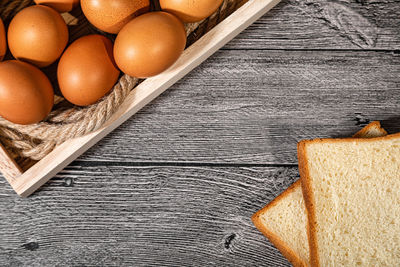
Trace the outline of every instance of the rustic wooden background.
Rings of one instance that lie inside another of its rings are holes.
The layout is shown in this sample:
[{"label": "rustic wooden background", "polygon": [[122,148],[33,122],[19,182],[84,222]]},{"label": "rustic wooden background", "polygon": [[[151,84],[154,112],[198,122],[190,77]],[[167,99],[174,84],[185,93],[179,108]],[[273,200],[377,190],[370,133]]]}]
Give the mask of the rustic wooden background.
[{"label": "rustic wooden background", "polygon": [[289,264],[280,254],[252,225],[250,216],[270,201],[298,178],[296,144],[301,139],[319,137],[343,137],[350,136],[371,120],[380,120],[385,128],[391,133],[400,131],[400,0],[351,0],[335,1],[313,0],[284,0],[278,6],[176,85],[85,154],[28,199],[18,199],[4,179],[0,179],[0,266],[89,266],[93,265],[136,266],[152,265],[163,266],[288,266]]}]

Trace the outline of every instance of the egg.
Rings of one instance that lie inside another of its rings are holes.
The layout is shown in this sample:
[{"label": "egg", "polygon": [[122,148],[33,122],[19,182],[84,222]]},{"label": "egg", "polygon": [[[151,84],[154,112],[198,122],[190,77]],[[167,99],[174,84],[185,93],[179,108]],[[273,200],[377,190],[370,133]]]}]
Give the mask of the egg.
[{"label": "egg", "polygon": [[150,9],[150,0],[104,0],[81,0],[81,7],[84,14],[90,23],[102,31],[114,34],[117,34],[122,28],[126,24],[135,17],[141,14],[148,12]]},{"label": "egg", "polygon": [[219,7],[222,4],[223,0],[160,0],[160,5],[162,10],[173,14],[180,18],[184,22],[197,22],[202,20],[208,17],[214,13]]},{"label": "egg", "polygon": [[114,54],[116,62],[119,68],[128,75],[140,78],[147,78],[158,74],[169,68],[179,57],[185,48],[186,42],[186,33],[182,22],[173,15],[165,12],[152,12],[140,16],[134,19],[130,22],[121,30],[116,39],[114,47]]},{"label": "egg", "polygon": [[54,95],[53,88],[49,80],[43,72],[33,65],[23,62],[15,60],[0,62],[0,116],[14,123],[21,124],[31,124],[36,123],[46,118],[52,109],[54,100]]},{"label": "egg", "polygon": [[9,26],[8,33],[8,42],[9,48],[13,56],[17,59],[31,63],[39,67],[44,67],[48,66],[57,60],[61,55],[68,42],[68,29],[66,24],[60,14],[50,7],[39,5],[35,5],[26,8],[19,12],[12,20]]},{"label": "egg", "polygon": [[117,81],[120,72],[116,66],[113,55],[113,44],[109,39],[101,35],[94,34],[82,37],[71,44],[66,50],[60,59],[57,71],[58,82],[61,91],[64,97],[73,104],[81,106],[86,106],[96,102],[111,90]]},{"label": "egg", "polygon": [[72,10],[79,5],[80,0],[35,0],[34,2],[37,4],[39,4],[51,7],[52,8],[61,13],[66,12],[68,12]]},{"label": "egg", "polygon": [[7,47],[6,35],[4,26],[3,22],[0,17],[0,61],[2,61],[6,53]]}]

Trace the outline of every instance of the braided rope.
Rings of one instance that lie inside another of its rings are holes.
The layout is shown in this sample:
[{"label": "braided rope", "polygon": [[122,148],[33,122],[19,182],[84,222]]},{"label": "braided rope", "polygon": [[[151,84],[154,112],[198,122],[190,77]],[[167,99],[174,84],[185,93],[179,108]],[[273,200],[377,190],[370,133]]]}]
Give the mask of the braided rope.
[{"label": "braided rope", "polygon": [[33,2],[32,0],[1,0],[0,3],[0,15],[2,19],[6,21],[11,19],[15,14],[24,8],[34,3]]},{"label": "braided rope", "polygon": [[110,94],[97,103],[93,105],[83,108],[75,107],[63,110],[56,109],[52,111],[47,120],[36,124],[28,125],[20,125],[14,124],[4,119],[0,118],[1,134],[0,139],[7,149],[10,144],[15,149],[20,150],[20,156],[38,160],[42,158],[54,149],[55,146],[69,139],[87,134],[98,129],[113,115],[116,110],[122,103],[131,90],[137,85],[139,79],[124,75],[114,87]]},{"label": "braided rope", "polygon": [[[69,139],[85,135],[98,129],[112,116],[128,95],[133,88],[138,84],[139,80],[127,75],[123,75],[110,93],[95,104],[87,107],[78,107],[69,105],[62,97],[55,96],[55,106],[46,120],[36,124],[30,125],[20,125],[14,124],[0,117],[0,141],[10,153],[11,157],[22,159],[40,160],[48,154],[58,145]],[[235,8],[238,2],[237,0],[225,0],[220,9],[209,19],[202,22],[184,25],[188,36],[192,33],[195,35],[202,35],[210,28],[209,21],[213,20],[214,25]],[[3,19],[10,19],[16,12],[32,3],[30,0],[14,1],[3,0],[0,4],[0,13]]]}]

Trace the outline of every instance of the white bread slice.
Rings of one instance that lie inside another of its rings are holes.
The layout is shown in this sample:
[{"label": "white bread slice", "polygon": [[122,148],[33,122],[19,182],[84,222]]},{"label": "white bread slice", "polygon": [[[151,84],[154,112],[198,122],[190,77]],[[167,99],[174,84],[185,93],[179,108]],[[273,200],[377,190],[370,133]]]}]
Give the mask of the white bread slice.
[{"label": "white bread slice", "polygon": [[293,266],[308,266],[309,258],[309,248],[306,227],[307,229],[307,218],[302,193],[300,180],[298,180],[261,210],[260,210],[252,216],[252,220],[257,229],[263,233],[275,247],[279,249],[283,256],[287,258],[289,262],[293,264]]},{"label": "white bread slice", "polygon": [[[298,180],[280,195],[266,206],[252,216],[252,220],[255,225],[281,252],[294,266],[310,266],[309,248],[307,234],[307,219],[306,210],[303,197],[300,180]],[[366,126],[354,135],[354,137],[365,138],[375,137],[387,135],[387,133],[381,126],[379,122],[372,122]]]},{"label": "white bread slice", "polygon": [[298,151],[299,167],[304,198],[307,209],[311,266],[400,266],[400,133],[383,137],[364,139],[319,139],[307,141],[301,141],[298,145]]},{"label": "white bread slice", "polygon": [[367,125],[355,134],[354,133],[353,138],[372,138],[385,136],[388,134],[385,129],[381,127],[381,125],[379,121],[373,121]]}]

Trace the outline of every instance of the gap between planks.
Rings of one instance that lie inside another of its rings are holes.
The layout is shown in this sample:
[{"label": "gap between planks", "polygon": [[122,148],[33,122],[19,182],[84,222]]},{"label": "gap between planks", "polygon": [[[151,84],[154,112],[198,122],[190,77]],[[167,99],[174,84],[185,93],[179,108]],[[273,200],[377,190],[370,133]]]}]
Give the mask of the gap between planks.
[{"label": "gap between planks", "polygon": [[132,116],[175,83],[213,54],[237,35],[279,3],[281,0],[258,0],[256,1],[249,1],[187,49],[176,63],[168,70],[162,74],[146,80],[135,88],[128,96],[120,108],[104,126],[102,129],[82,137],[66,141],[43,159],[17,178],[9,182],[17,194],[23,197],[27,197],[88,149]]},{"label": "gap between planks", "polygon": [[400,49],[382,49],[376,48],[378,49],[352,49],[342,48],[344,49],[338,48],[333,49],[315,48],[251,48],[253,47],[245,48],[227,48],[223,47],[219,50],[224,51],[278,51],[299,52],[350,52],[359,53],[378,52],[389,53],[400,54]]},{"label": "gap between planks", "polygon": [[136,167],[216,167],[220,167],[235,168],[239,167],[248,168],[255,168],[259,167],[266,168],[297,168],[299,165],[292,163],[277,163],[279,164],[271,163],[267,163],[263,164],[257,163],[224,163],[202,162],[144,162],[146,161],[138,162],[134,162],[112,161],[88,161],[78,160],[73,162],[70,166],[76,166],[93,167],[97,166]]}]

